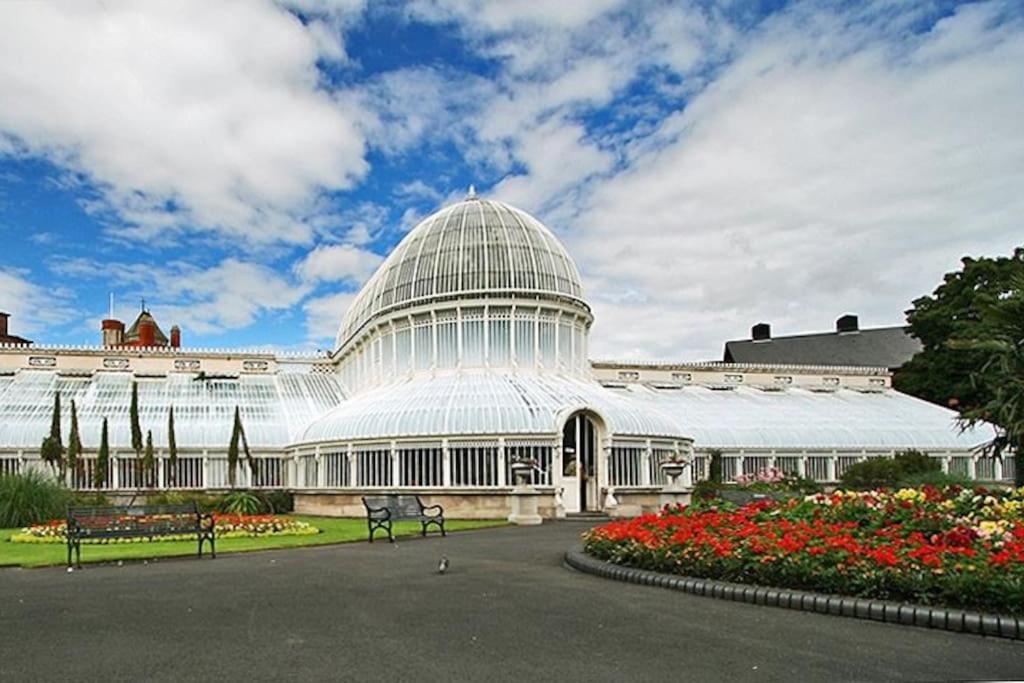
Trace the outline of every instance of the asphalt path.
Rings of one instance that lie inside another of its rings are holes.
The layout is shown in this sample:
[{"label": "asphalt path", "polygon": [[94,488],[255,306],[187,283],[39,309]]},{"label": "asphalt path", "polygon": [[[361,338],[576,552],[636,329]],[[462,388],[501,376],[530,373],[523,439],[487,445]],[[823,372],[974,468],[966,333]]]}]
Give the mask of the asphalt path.
[{"label": "asphalt path", "polygon": [[[568,521],[529,528],[513,527],[457,533],[448,537],[228,555],[212,560],[181,559],[87,567],[70,575],[63,568],[0,570],[0,680],[287,680],[518,681],[765,680],[790,681],[1024,679],[1024,643],[729,602],[583,575],[563,567],[563,554],[585,527]],[[450,571],[440,576],[435,568],[442,554],[450,558]]]}]

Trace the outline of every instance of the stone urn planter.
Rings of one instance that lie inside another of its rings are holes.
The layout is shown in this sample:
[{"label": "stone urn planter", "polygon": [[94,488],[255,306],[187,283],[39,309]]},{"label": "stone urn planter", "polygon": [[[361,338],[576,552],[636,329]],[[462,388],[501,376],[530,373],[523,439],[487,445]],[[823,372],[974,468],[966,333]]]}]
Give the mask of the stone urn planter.
[{"label": "stone urn planter", "polygon": [[666,461],[659,464],[660,469],[664,473],[668,480],[670,488],[675,488],[679,485],[678,479],[690,464],[684,461]]},{"label": "stone urn planter", "polygon": [[514,480],[515,486],[528,486],[531,482],[531,477],[532,473],[535,468],[533,464],[525,462],[513,462],[510,467]]}]

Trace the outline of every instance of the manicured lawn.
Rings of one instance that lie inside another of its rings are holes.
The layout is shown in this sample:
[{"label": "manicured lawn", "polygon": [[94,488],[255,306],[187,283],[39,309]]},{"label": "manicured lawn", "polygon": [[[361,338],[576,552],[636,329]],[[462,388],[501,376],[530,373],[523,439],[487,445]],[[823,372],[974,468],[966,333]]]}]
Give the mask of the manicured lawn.
[{"label": "manicured lawn", "polygon": [[[320,534],[304,536],[288,536],[257,538],[227,538],[217,540],[217,554],[305,546],[326,545],[365,540],[367,536],[366,519],[296,516],[296,518],[314,525],[321,530]],[[139,560],[163,557],[195,555],[197,544],[193,541],[159,542],[104,545],[82,544],[82,563],[124,560]],[[20,529],[0,529],[0,566],[37,567],[66,564],[66,546],[62,544],[13,543],[8,539]],[[506,520],[449,520],[445,524],[448,532],[506,525]],[[419,535],[418,522],[397,522],[395,526],[395,537]],[[380,541],[382,535],[378,532],[375,540]]]}]

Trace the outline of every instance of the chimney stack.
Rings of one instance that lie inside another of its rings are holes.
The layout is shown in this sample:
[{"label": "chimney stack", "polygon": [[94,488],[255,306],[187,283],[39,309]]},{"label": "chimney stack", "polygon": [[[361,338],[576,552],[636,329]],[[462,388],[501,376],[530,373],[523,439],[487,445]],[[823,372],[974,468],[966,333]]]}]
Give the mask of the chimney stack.
[{"label": "chimney stack", "polygon": [[769,323],[758,323],[751,328],[751,336],[754,341],[769,341],[771,338],[771,328]]},{"label": "chimney stack", "polygon": [[180,348],[181,344],[181,332],[179,326],[175,325],[170,329],[170,346],[173,348]]},{"label": "chimney stack", "polygon": [[855,333],[859,331],[859,323],[857,315],[847,314],[837,319],[836,324],[836,329],[837,333]]},{"label": "chimney stack", "polygon": [[9,314],[5,312],[0,312],[0,337],[6,337],[8,334],[8,322]]},{"label": "chimney stack", "polygon": [[109,318],[102,321],[102,344],[106,347],[115,347],[123,345],[124,341],[124,323],[115,319]]},{"label": "chimney stack", "polygon": [[139,320],[138,326],[139,346],[146,348],[155,347],[155,322],[149,319]]}]

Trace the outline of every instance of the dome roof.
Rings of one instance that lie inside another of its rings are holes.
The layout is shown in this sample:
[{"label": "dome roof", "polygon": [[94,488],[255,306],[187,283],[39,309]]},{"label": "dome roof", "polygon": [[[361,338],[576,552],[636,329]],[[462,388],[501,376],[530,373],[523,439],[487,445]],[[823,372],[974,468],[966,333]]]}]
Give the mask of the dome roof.
[{"label": "dome roof", "polygon": [[510,296],[551,296],[574,299],[584,306],[579,273],[569,254],[548,228],[527,213],[500,202],[470,196],[465,200],[436,212],[422,221],[400,242],[359,293],[342,321],[336,341],[337,349],[355,337],[369,321],[384,313],[441,298],[505,295]]}]

